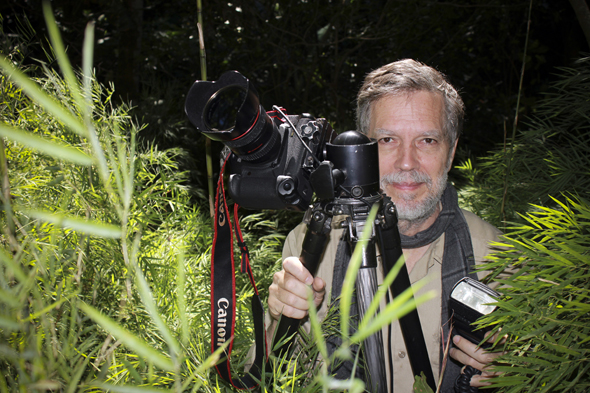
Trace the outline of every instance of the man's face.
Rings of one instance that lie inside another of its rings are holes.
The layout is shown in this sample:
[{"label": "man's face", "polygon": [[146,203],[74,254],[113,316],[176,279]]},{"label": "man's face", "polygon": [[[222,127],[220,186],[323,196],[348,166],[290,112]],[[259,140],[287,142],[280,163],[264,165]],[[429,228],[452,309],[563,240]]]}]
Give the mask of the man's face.
[{"label": "man's face", "polygon": [[406,95],[385,97],[374,103],[371,112],[369,136],[378,140],[381,183],[382,190],[396,203],[399,219],[411,222],[422,222],[438,212],[438,203],[446,185],[447,177],[457,143],[450,149],[449,143],[443,133],[443,123],[444,105],[442,97],[431,92],[420,91]]}]

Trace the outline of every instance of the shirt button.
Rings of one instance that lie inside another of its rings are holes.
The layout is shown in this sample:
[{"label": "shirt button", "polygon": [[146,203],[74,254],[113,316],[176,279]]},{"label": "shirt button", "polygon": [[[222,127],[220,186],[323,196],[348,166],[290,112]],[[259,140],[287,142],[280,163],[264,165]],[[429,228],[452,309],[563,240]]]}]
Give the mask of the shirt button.
[{"label": "shirt button", "polygon": [[399,350],[398,355],[400,358],[405,358],[406,354],[404,351],[400,351]]}]

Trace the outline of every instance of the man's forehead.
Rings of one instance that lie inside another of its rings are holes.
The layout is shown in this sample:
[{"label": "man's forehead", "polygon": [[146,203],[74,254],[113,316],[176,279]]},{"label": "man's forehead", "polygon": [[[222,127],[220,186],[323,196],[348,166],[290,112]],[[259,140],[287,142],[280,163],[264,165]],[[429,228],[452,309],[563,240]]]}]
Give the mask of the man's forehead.
[{"label": "man's forehead", "polygon": [[442,106],[444,106],[444,97],[440,92],[436,92],[427,90],[411,90],[407,91],[401,91],[393,93],[385,94],[380,97],[373,102],[373,104],[388,100],[394,100],[398,103],[402,105],[406,105],[409,103],[417,100],[422,101],[427,100]]},{"label": "man's forehead", "polygon": [[444,133],[444,101],[439,94],[427,91],[418,91],[416,92],[406,93],[399,95],[391,95],[385,96],[374,102],[371,109],[370,124],[370,133],[379,134],[395,133],[406,128],[418,129],[422,133],[434,135],[439,135]]}]

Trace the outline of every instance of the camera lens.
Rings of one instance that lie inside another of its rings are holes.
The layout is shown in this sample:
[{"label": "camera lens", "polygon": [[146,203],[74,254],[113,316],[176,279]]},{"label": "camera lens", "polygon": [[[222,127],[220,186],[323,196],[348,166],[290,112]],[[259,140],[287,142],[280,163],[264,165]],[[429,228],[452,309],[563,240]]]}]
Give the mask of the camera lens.
[{"label": "camera lens", "polygon": [[216,92],[208,101],[204,110],[204,120],[207,127],[213,131],[231,131],[235,126],[238,113],[245,99],[247,94],[246,90],[239,86],[234,85],[223,88]]},{"label": "camera lens", "polygon": [[217,82],[196,81],[189,91],[185,104],[185,110],[190,120],[197,129],[211,139],[224,143],[236,155],[242,160],[257,163],[273,161],[278,155],[281,147],[281,136],[276,126],[260,104],[257,92],[247,78],[235,71],[230,71],[223,74]]}]

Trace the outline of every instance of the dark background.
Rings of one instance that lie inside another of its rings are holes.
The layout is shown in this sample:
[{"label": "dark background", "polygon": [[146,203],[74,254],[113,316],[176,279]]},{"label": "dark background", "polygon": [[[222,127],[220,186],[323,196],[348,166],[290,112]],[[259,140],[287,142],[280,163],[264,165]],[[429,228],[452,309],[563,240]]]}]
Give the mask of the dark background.
[{"label": "dark background", "polygon": [[[456,162],[483,155],[512,132],[525,46],[530,2],[514,0],[432,1],[320,1],[312,0],[254,1],[203,1],[203,19],[208,78],[215,81],[224,71],[236,69],[253,81],[267,110],[274,104],[285,107],[292,114],[308,112],[318,117],[326,117],[339,132],[355,128],[354,110],[356,93],[366,73],[386,63],[408,57],[422,61],[442,71],[460,91],[467,107],[465,127]],[[109,0],[55,0],[51,4],[73,63],[79,66],[85,25],[92,20],[96,25],[95,68],[98,79],[104,83],[114,83],[117,96],[131,102],[138,121],[148,125],[142,133],[144,140],[155,140],[163,148],[178,146],[186,147],[202,168],[203,138],[193,132],[185,117],[183,107],[185,94],[200,74],[196,0]],[[568,1],[535,0],[532,8],[525,69],[519,111],[521,116],[534,113],[535,105],[555,77],[556,67],[569,66],[589,48],[572,7]],[[0,5],[3,32],[9,36],[28,37],[27,58],[47,61],[48,44],[40,0],[7,0]],[[25,20],[29,21],[33,31],[26,28]]]}]

